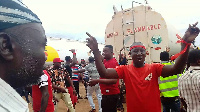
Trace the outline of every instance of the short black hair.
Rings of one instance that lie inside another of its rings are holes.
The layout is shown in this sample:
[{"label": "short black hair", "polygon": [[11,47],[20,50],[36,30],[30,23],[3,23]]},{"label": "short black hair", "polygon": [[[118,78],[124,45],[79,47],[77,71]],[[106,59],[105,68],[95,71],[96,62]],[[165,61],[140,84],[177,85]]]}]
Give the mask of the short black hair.
[{"label": "short black hair", "polygon": [[66,56],[65,59],[66,61],[70,61],[71,57],[70,56]]},{"label": "short black hair", "polygon": [[95,61],[94,57],[90,56],[88,60],[90,63]]},{"label": "short black hair", "polygon": [[109,48],[112,53],[113,51],[113,46],[111,45],[106,45],[104,46]]},{"label": "short black hair", "polygon": [[164,51],[160,53],[160,60],[163,61],[169,61],[169,53],[165,51]]},{"label": "short black hair", "polygon": [[190,51],[188,57],[187,63],[196,63],[199,59],[200,61],[200,50],[196,49],[194,49]]}]

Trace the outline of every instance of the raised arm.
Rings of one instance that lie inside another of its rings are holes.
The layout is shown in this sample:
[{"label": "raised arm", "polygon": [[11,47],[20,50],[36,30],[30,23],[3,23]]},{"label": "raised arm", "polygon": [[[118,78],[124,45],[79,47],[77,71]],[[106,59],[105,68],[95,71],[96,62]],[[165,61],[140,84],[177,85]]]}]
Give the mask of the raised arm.
[{"label": "raised arm", "polygon": [[87,45],[93,52],[95,60],[95,63],[100,76],[105,78],[116,79],[118,78],[118,75],[115,69],[106,69],[103,63],[102,62],[101,54],[100,53],[98,47],[97,40],[92,36],[88,33],[86,31],[86,34],[90,37],[86,39],[87,41]]},{"label": "raised arm", "polygon": [[70,63],[69,67],[70,65],[70,67],[74,66],[77,62],[76,53],[75,54],[75,49],[74,49],[69,50],[73,53],[73,58],[72,63]]},{"label": "raised arm", "polygon": [[182,39],[183,40],[181,44],[181,51],[184,51],[184,47],[186,49],[185,52],[178,57],[174,65],[167,65],[163,67],[162,72],[162,76],[165,77],[177,74],[180,74],[183,70],[186,64],[186,62],[188,55],[190,45],[189,44],[193,42],[198,35],[199,33],[199,28],[195,26],[199,23],[198,22],[194,24],[191,26],[190,24],[189,27],[186,31]]}]

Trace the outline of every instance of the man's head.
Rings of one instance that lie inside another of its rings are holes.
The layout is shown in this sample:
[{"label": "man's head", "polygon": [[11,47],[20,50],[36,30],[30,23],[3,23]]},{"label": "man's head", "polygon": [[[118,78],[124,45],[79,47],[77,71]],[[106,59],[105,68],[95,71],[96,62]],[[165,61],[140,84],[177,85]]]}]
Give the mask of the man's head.
[{"label": "man's head", "polygon": [[134,66],[139,67],[143,66],[144,64],[145,59],[146,55],[146,49],[144,45],[140,42],[134,42],[130,47],[130,54],[132,58]]},{"label": "man's head", "polygon": [[54,58],[53,61],[54,68],[57,69],[61,67],[61,62],[62,62],[64,61],[59,58]]},{"label": "man's head", "polygon": [[81,64],[85,64],[86,63],[84,59],[81,59]]},{"label": "man's head", "polygon": [[113,58],[113,46],[111,45],[106,45],[103,49],[103,54],[102,52],[104,59],[107,59],[108,60]]},{"label": "man's head", "polygon": [[88,60],[90,62],[88,63],[93,63],[95,61],[94,57],[90,56]]},{"label": "man's head", "polygon": [[160,60],[163,61],[169,61],[169,53],[166,51],[164,51],[160,53]]},{"label": "man's head", "polygon": [[66,63],[71,63],[72,61],[71,57],[70,56],[66,56],[65,59]]},{"label": "man's head", "polygon": [[45,55],[44,50],[45,52],[46,38],[45,33],[40,21],[37,16],[28,9],[24,4],[19,1],[7,0],[0,0],[0,12],[4,11],[2,12],[4,13],[0,13],[0,68],[1,74],[0,72],[0,77],[4,80],[14,88],[35,84],[36,84],[39,78],[42,74],[43,66],[45,62]]},{"label": "man's head", "polygon": [[190,51],[188,56],[188,60],[187,63],[193,66],[200,66],[200,50],[196,49],[194,49]]}]

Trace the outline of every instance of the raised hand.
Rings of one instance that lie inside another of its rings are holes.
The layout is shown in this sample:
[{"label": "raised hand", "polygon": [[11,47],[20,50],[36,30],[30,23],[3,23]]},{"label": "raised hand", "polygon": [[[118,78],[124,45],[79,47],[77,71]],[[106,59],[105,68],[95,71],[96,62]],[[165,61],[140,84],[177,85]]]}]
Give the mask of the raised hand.
[{"label": "raised hand", "polygon": [[183,35],[183,40],[189,43],[193,42],[198,35],[200,31],[198,27],[197,26],[198,22],[194,23],[196,24],[190,25],[189,26],[189,27],[186,31],[184,37]]},{"label": "raised hand", "polygon": [[86,33],[89,37],[90,38],[86,38],[87,44],[86,45],[93,51],[98,50],[98,44],[96,39],[87,32]]},{"label": "raised hand", "polygon": [[75,53],[75,49],[70,49],[72,50],[68,50],[71,51],[73,53]]}]

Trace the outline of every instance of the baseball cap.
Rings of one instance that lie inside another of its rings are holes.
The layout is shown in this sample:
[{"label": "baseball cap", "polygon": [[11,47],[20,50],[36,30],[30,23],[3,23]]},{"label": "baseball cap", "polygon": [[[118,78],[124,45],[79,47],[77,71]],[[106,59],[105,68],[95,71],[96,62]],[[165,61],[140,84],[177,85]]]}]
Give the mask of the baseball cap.
[{"label": "baseball cap", "polygon": [[59,58],[54,58],[53,63],[58,62],[65,62]]}]

